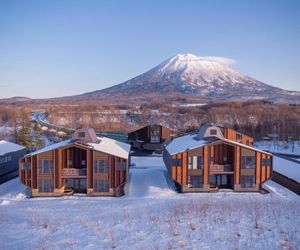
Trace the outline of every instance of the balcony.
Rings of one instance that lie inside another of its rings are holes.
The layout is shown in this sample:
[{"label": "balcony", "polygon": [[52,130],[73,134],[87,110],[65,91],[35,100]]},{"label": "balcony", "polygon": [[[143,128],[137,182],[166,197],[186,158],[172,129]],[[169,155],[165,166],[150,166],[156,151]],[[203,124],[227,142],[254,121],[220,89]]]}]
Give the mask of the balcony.
[{"label": "balcony", "polygon": [[211,164],[210,167],[210,174],[232,174],[234,173],[234,169],[232,165],[230,164]]},{"label": "balcony", "polygon": [[73,168],[63,168],[62,171],[62,178],[86,178],[87,176],[87,169],[85,168],[81,169]]}]

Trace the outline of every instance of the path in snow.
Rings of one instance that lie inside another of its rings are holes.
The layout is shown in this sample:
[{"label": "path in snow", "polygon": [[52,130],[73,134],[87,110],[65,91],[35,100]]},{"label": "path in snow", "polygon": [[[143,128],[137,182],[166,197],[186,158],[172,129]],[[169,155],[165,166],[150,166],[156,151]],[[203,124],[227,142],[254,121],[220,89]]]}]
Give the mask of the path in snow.
[{"label": "path in snow", "polygon": [[130,197],[153,197],[153,198],[169,196],[176,195],[172,181],[170,181],[170,177],[163,161],[161,157],[132,157],[132,162],[134,166],[130,168],[129,174],[128,193],[127,195]]}]

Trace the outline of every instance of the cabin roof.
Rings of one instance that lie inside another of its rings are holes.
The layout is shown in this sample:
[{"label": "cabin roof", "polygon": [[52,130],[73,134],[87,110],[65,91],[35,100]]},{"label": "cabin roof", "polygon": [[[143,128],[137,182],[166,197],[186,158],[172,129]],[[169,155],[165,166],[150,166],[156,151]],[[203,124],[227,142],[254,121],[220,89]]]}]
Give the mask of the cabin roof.
[{"label": "cabin roof", "polygon": [[270,153],[262,150],[234,141],[224,138],[217,138],[214,140],[198,140],[197,137],[197,133],[195,134],[190,134],[176,138],[166,145],[166,150],[170,153],[168,154],[172,155],[180,153],[197,148],[198,148],[218,142],[224,142],[228,143],[245,148],[266,154],[272,155]]},{"label": "cabin roof", "polygon": [[[94,143],[89,143],[81,144],[82,147],[90,148],[92,146],[93,150],[105,153],[116,156],[118,157],[127,159],[130,152],[130,145],[125,143],[120,142],[106,137],[97,137],[98,141]],[[71,145],[76,145],[76,141],[72,140],[67,140],[47,146],[41,149],[26,155],[27,156],[31,156],[46,152],[66,146]]]},{"label": "cabin roof", "polygon": [[4,140],[0,140],[0,156],[11,152],[15,152],[23,149],[27,149],[25,147],[8,141]]},{"label": "cabin roof", "polygon": [[179,153],[196,148],[201,147],[208,143],[208,141],[202,140],[197,140],[196,138],[197,134],[190,134],[186,135],[179,137],[176,138],[169,143],[167,144],[166,148],[167,150],[171,155]]}]

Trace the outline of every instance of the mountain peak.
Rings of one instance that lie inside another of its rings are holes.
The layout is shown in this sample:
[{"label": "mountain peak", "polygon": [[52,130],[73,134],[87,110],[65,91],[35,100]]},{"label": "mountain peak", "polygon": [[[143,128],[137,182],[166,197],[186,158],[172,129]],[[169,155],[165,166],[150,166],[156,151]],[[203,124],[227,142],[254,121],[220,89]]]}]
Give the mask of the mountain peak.
[{"label": "mountain peak", "polygon": [[295,100],[299,95],[298,91],[291,93],[275,87],[270,86],[241,73],[230,66],[236,62],[229,58],[209,56],[199,56],[189,53],[185,54],[178,54],[166,60],[157,66],[146,72],[136,77],[118,85],[100,91],[101,93],[110,94],[118,93],[136,96],[152,95],[166,95],[170,96],[181,95],[185,95],[202,98],[237,99],[264,99],[275,100],[279,98],[286,99],[292,96]]}]

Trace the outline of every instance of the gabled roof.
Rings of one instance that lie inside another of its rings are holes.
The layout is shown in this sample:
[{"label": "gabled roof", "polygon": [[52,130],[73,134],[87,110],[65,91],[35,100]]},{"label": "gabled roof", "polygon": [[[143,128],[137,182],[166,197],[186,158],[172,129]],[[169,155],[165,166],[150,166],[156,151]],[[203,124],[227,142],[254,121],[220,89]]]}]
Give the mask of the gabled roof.
[{"label": "gabled roof", "polygon": [[[127,159],[129,156],[131,146],[128,144],[124,143],[105,137],[97,137],[97,142],[95,143],[90,143],[80,144],[81,147],[91,148],[97,151],[105,153],[116,156],[122,158]],[[73,145],[76,146],[76,141],[72,140],[67,140],[47,146],[41,149],[26,155],[27,156],[31,156],[35,155],[52,150],[64,147]]]},{"label": "gabled roof", "polygon": [[272,155],[271,154],[271,153],[249,146],[246,145],[238,142],[223,138],[217,138],[214,140],[198,140],[197,138],[197,134],[190,134],[188,135],[183,136],[173,139],[168,145],[167,143],[166,150],[170,153],[168,154],[172,155],[180,153],[197,148],[204,147],[202,146],[218,143],[224,142],[238,146],[266,154]]},{"label": "gabled roof", "polygon": [[196,148],[201,147],[207,144],[208,142],[209,141],[201,140],[197,140],[196,138],[197,134],[190,134],[186,135],[179,137],[176,138],[169,143],[167,144],[166,149],[171,155],[179,153]]},{"label": "gabled roof", "polygon": [[0,156],[11,152],[15,152],[23,149],[27,149],[25,147],[11,142],[5,140],[1,140],[0,143]]}]

